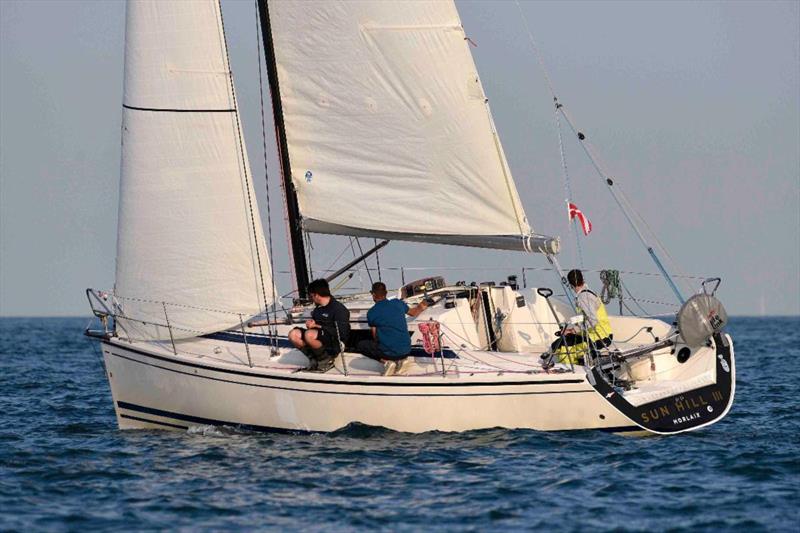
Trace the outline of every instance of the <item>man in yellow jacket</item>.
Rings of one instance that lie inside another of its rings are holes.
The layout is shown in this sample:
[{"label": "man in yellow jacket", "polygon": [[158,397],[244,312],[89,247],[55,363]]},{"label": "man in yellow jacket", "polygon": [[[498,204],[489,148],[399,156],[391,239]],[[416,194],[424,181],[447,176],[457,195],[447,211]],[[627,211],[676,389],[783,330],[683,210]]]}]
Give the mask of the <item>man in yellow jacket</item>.
[{"label": "man in yellow jacket", "polygon": [[[610,345],[613,338],[610,322],[604,304],[598,296],[586,287],[581,270],[574,269],[568,273],[567,279],[576,294],[576,306],[584,317],[585,332],[572,328],[568,328],[561,337],[551,344],[551,350],[559,362],[564,363],[582,364],[587,350],[591,349],[593,353]],[[588,343],[585,335],[588,334]]]}]

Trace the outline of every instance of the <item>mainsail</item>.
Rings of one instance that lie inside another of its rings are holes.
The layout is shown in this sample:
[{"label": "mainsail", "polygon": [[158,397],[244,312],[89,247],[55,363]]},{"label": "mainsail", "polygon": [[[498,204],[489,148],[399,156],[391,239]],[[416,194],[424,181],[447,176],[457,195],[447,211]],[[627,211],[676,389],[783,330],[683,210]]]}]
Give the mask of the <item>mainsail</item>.
[{"label": "mainsail", "polygon": [[518,250],[557,251],[557,240],[532,233],[505,157],[458,13],[452,1],[269,1],[269,15],[292,178],[306,231]]},{"label": "mainsail", "polygon": [[218,1],[162,2],[151,0],[129,0],[127,7],[122,155],[115,292],[121,313],[135,320],[120,320],[121,336],[168,339],[171,331],[158,325],[170,324],[173,338],[191,337],[241,324],[239,320],[261,312],[271,303],[273,295],[268,256],[241,130]]}]

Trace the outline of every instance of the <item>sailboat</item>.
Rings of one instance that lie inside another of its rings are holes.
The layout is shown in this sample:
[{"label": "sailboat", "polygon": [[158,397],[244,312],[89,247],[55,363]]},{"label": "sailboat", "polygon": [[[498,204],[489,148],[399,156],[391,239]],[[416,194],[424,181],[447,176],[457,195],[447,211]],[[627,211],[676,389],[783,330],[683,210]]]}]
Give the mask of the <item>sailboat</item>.
[{"label": "sailboat", "polygon": [[[451,1],[257,1],[257,11],[276,134],[295,290],[292,307],[282,308],[257,202],[229,58],[221,8],[217,0],[128,0],[126,14],[125,67],[116,278],[113,290],[86,289],[90,305],[103,326],[85,332],[99,342],[120,429],[183,429],[203,424],[282,432],[330,432],[358,423],[406,432],[461,431],[498,427],[543,430],[595,430],[673,434],[708,426],[724,417],[734,400],[735,379],[733,341],[724,329],[727,319],[712,279],[690,297],[673,317],[611,316],[615,340],[606,350],[585,353],[579,362],[549,363],[541,358],[565,326],[586,327],[568,292],[559,300],[548,287],[522,288],[513,277],[504,283],[452,283],[437,275],[406,283],[391,294],[413,305],[425,298],[433,304],[407,324],[413,347],[403,375],[383,375],[381,364],[353,351],[354,342],[370,333],[365,314],[373,303],[366,292],[336,296],[349,308],[352,331],[332,369],[320,374],[306,371],[309,360],[287,340],[288,332],[312,312],[306,288],[310,280],[304,236],[311,233],[513,251],[545,257],[557,283],[566,284],[558,261],[559,239],[534,232],[522,206],[455,4]],[[413,216],[422,198],[435,198],[422,217]],[[363,256],[331,275],[341,276]],[[672,280],[649,248],[666,280]]]}]

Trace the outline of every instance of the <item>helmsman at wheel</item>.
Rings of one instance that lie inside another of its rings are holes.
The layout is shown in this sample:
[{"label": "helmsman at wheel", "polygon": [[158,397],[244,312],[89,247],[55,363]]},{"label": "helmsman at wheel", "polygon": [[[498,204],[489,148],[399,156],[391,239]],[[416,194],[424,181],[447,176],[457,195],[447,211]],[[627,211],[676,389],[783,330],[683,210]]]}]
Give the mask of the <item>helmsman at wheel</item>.
[{"label": "helmsman at wheel", "polygon": [[[613,339],[610,321],[602,300],[593,292],[586,287],[581,270],[573,269],[567,274],[567,279],[576,294],[576,306],[578,310],[584,316],[586,331],[580,331],[571,327],[566,329],[563,335],[550,345],[552,353],[556,354],[559,362],[582,364],[587,348],[594,353],[610,345]],[[588,334],[588,345],[586,336]]]}]

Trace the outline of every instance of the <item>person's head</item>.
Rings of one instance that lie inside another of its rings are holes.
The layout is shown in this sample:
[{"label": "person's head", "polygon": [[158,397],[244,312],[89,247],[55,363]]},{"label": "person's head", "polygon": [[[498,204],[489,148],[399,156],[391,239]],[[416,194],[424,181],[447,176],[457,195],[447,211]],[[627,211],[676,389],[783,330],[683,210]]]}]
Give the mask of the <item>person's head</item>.
[{"label": "person's head", "polygon": [[318,279],[311,282],[308,286],[307,290],[310,298],[316,304],[320,304],[322,300],[330,297],[331,295],[328,282],[324,279]]},{"label": "person's head", "polygon": [[373,300],[377,302],[386,298],[387,294],[387,289],[385,284],[381,282],[375,282],[372,286],[370,293],[372,294]]},{"label": "person's head", "polygon": [[577,269],[572,269],[567,275],[567,279],[572,288],[576,289],[584,285],[584,281],[583,276],[581,271]]}]

